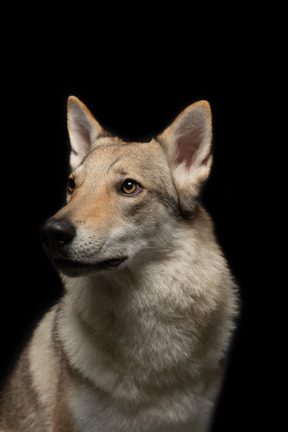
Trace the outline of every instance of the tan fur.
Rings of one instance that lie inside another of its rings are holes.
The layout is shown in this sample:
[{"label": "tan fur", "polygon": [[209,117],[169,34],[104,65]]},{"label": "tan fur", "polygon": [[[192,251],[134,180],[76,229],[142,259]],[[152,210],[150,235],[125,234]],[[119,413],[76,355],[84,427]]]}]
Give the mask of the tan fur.
[{"label": "tan fur", "polygon": [[[0,432],[189,432],[207,432],[221,385],[223,365],[237,314],[237,297],[233,280],[224,257],[215,239],[212,221],[197,199],[201,186],[211,170],[211,112],[208,102],[202,101],[187,108],[165,132],[149,143],[127,143],[106,133],[86,107],[77,98],[71,97],[68,106],[68,126],[71,143],[71,175],[75,183],[67,197],[67,203],[43,228],[43,240],[48,254],[61,271],[66,293],[62,300],[48,312],[38,326],[5,387],[0,419]],[[128,178],[138,182],[136,192],[130,196],[121,187]]]}]

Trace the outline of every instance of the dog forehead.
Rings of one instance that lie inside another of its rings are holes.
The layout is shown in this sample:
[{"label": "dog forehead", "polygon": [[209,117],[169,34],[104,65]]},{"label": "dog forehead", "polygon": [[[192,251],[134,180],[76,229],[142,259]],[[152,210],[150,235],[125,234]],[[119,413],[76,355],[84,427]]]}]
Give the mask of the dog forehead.
[{"label": "dog forehead", "polygon": [[156,141],[152,141],[148,143],[131,143],[124,142],[118,139],[101,138],[101,141],[98,146],[91,151],[84,162],[83,167],[85,169],[106,173],[114,167],[121,165],[125,168],[137,169],[138,168],[145,171],[149,169],[150,173],[153,169],[164,169],[165,166],[168,166],[166,157],[161,146]]}]

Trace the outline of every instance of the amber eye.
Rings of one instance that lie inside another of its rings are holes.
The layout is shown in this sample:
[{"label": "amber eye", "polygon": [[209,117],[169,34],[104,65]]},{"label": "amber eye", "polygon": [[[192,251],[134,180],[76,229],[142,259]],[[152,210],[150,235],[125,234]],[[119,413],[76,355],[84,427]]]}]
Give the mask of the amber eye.
[{"label": "amber eye", "polygon": [[67,189],[69,194],[72,194],[75,188],[75,182],[73,178],[71,176],[68,180],[68,182]]},{"label": "amber eye", "polygon": [[140,192],[141,188],[139,184],[135,181],[130,179],[128,179],[122,184],[121,191],[121,192],[127,195],[131,195]]}]

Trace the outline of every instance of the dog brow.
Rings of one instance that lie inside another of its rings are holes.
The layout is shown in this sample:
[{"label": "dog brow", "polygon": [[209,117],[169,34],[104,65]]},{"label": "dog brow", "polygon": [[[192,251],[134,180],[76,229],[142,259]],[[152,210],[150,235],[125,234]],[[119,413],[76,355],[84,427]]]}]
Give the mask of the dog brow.
[{"label": "dog brow", "polygon": [[119,157],[108,167],[107,172],[108,173],[111,168],[120,160],[120,157]]}]

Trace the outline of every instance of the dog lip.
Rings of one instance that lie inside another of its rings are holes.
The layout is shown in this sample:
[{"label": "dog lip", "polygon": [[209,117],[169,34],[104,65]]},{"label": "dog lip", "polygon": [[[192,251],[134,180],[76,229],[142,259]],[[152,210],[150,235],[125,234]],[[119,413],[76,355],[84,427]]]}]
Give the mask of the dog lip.
[{"label": "dog lip", "polygon": [[122,263],[129,258],[125,256],[123,257],[113,258],[93,263],[84,263],[79,261],[75,261],[68,259],[61,258],[57,258],[53,260],[55,266],[63,273],[70,276],[75,276],[88,274],[94,271],[104,270],[108,270],[117,269]]}]

